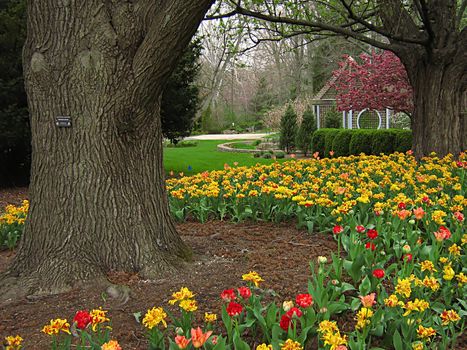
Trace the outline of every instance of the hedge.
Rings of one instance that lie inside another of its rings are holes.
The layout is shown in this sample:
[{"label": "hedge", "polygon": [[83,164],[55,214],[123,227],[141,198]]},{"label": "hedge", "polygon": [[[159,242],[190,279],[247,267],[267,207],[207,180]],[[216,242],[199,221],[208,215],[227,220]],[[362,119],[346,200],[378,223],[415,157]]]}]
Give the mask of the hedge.
[{"label": "hedge", "polygon": [[319,129],[313,134],[312,143],[312,148],[313,152],[318,152],[322,156],[329,156],[329,151],[334,151],[334,156],[341,156],[356,155],[363,153],[370,155],[379,155],[381,152],[387,154],[397,152],[406,152],[411,149],[412,135],[410,130],[392,129],[373,130],[365,129]]},{"label": "hedge", "polygon": [[348,156],[350,155],[349,150],[349,146],[350,142],[353,132],[353,130],[347,129],[340,129],[336,134],[336,136],[333,141],[332,148],[332,149],[335,153],[334,155],[337,157],[344,156]]},{"label": "hedge", "polygon": [[[328,129],[324,128],[318,130],[313,133],[311,148],[314,152],[318,152],[321,156],[325,154],[326,144],[326,135],[329,134],[335,134],[340,129]],[[331,141],[330,137],[327,142]]]}]

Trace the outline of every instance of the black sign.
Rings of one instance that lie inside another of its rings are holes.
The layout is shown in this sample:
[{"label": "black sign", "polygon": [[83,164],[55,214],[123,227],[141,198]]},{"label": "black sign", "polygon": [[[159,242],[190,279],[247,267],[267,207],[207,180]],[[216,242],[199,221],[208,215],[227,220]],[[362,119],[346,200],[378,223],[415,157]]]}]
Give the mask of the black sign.
[{"label": "black sign", "polygon": [[56,116],[56,121],[55,123],[57,127],[62,128],[70,128],[71,126],[71,117],[69,116],[58,116],[57,118]]}]

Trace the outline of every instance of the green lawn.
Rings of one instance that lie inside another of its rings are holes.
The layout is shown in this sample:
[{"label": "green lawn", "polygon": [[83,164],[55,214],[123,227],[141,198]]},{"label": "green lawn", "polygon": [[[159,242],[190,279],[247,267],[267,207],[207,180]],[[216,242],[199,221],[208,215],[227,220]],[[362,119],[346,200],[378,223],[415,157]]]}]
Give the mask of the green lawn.
[{"label": "green lawn", "polygon": [[[252,154],[242,153],[218,152],[216,146],[220,144],[234,141],[224,140],[207,140],[205,141],[198,141],[198,145],[195,147],[171,148],[164,148],[164,166],[167,174],[172,171],[176,174],[182,172],[186,175],[191,175],[208,170],[217,170],[224,169],[225,162],[232,167],[234,162],[238,162],[238,166],[252,166],[256,164],[269,164],[275,161],[271,159],[254,158]],[[285,159],[279,159],[280,163]]]}]

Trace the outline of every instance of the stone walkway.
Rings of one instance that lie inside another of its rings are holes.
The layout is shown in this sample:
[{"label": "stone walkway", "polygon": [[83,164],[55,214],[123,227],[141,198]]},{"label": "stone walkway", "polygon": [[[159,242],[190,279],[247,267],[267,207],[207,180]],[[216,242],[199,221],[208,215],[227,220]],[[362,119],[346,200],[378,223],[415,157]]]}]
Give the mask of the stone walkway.
[{"label": "stone walkway", "polygon": [[255,134],[211,134],[192,136],[187,137],[183,140],[246,140],[259,139],[267,135],[270,135],[267,133],[259,133]]}]

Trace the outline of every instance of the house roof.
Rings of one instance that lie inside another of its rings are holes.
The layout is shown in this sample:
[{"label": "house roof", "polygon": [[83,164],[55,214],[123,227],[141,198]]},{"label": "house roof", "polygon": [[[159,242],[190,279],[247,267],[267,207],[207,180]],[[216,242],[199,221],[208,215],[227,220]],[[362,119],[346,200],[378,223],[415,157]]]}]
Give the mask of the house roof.
[{"label": "house roof", "polygon": [[319,100],[328,100],[330,99],[335,100],[334,96],[335,98],[336,93],[334,89],[332,89],[332,87],[335,83],[342,72],[346,69],[347,69],[349,62],[356,61],[350,56],[348,56],[345,60],[343,65],[337,70],[335,74],[333,74],[331,78],[327,81],[319,92],[314,96],[312,100],[314,101]]}]

